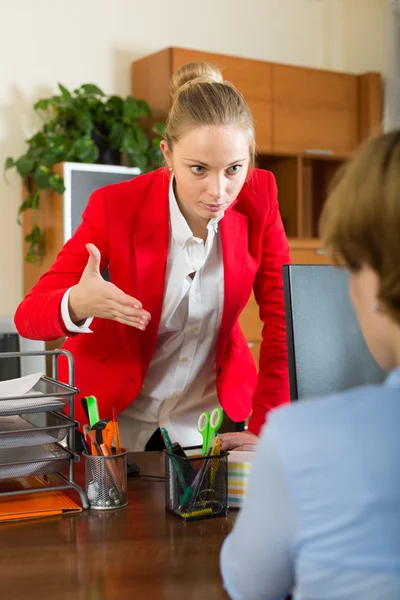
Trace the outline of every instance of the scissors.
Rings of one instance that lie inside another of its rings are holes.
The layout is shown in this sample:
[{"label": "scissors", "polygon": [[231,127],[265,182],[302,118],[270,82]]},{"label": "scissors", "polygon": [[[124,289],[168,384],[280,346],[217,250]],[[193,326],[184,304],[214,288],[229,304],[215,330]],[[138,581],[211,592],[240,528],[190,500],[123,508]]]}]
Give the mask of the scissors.
[{"label": "scissors", "polygon": [[198,430],[201,434],[203,438],[202,455],[207,455],[210,449],[212,441],[214,437],[217,433],[222,424],[223,418],[223,410],[220,408],[214,408],[211,413],[205,412],[201,413],[198,420]]}]

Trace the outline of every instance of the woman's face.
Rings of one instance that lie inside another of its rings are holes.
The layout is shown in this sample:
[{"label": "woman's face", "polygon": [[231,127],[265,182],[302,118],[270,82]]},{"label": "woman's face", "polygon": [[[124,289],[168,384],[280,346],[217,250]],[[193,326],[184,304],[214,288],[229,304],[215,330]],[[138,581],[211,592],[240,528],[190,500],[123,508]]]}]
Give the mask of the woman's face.
[{"label": "woman's face", "polygon": [[161,142],[161,147],[168,166],[172,167],[175,177],[177,198],[181,211],[189,221],[205,221],[220,216],[235,200],[245,181],[249,165],[249,138],[246,130],[234,125],[228,126],[203,126],[191,129],[174,144],[172,152],[165,141]]},{"label": "woman's face", "polygon": [[393,321],[386,315],[378,300],[379,286],[379,279],[376,273],[369,267],[365,265],[357,272],[349,271],[349,295],[353,306],[365,340],[368,347],[371,353],[381,368],[387,372],[391,371],[396,365],[396,345],[394,341],[394,332],[397,328]]}]

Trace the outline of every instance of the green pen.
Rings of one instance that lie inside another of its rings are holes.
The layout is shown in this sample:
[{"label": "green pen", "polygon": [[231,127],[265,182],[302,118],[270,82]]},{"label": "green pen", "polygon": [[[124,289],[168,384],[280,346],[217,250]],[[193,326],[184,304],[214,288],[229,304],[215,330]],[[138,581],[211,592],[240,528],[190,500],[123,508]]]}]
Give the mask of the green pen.
[{"label": "green pen", "polygon": [[[170,458],[173,464],[178,478],[184,491],[187,487],[187,483],[185,478],[181,470],[178,460],[174,458]],[[175,455],[174,454],[171,441],[168,433],[165,428],[161,428],[160,431],[164,442],[168,451],[171,455]]]}]

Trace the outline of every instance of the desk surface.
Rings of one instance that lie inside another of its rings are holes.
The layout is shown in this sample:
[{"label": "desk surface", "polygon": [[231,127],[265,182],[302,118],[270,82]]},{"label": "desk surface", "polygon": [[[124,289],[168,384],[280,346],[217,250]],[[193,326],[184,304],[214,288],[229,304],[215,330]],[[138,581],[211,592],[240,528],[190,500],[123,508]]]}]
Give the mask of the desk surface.
[{"label": "desk surface", "polygon": [[[226,518],[216,518],[185,524],[164,511],[164,481],[150,479],[128,478],[129,505],[125,508],[109,512],[87,511],[77,515],[38,521],[0,525],[1,596],[10,600],[45,600],[49,599],[64,600],[169,600],[220,600],[228,597],[223,590],[219,570],[219,553],[222,542],[232,527],[236,513],[231,511]],[[131,454],[132,458],[140,465],[142,474],[164,475],[164,457],[160,452]],[[82,483],[82,465],[78,464],[78,480]]]}]

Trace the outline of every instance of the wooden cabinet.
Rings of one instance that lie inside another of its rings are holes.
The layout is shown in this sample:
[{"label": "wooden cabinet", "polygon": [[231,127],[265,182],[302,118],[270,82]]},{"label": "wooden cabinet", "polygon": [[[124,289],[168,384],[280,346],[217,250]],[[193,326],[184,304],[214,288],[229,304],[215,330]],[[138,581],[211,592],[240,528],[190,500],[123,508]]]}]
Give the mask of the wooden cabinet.
[{"label": "wooden cabinet", "polygon": [[322,247],[320,241],[317,239],[289,239],[291,259],[293,264],[331,264],[332,261],[327,253]]},{"label": "wooden cabinet", "polygon": [[320,151],[342,155],[350,153],[358,144],[358,76],[354,75],[285,65],[273,64],[272,71],[273,141],[272,145],[274,152],[310,152],[314,154]]}]

